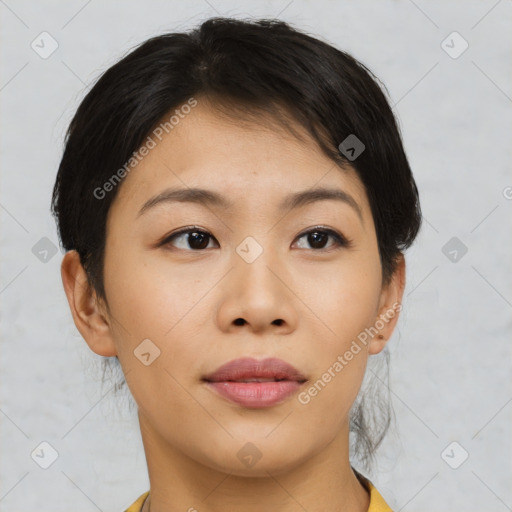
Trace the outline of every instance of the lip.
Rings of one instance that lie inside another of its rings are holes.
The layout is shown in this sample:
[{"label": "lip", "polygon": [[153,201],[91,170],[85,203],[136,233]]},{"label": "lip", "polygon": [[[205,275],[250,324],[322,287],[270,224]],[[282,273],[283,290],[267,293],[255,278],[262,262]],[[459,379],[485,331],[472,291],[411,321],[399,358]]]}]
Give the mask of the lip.
[{"label": "lip", "polygon": [[[269,407],[282,402],[298,391],[307,380],[305,376],[290,364],[280,359],[274,358],[268,358],[261,360],[246,357],[231,361],[221,366],[214,372],[204,377],[203,380],[207,386],[225,398],[241,406],[249,408],[260,408]],[[267,379],[262,382],[241,382],[250,379]]]}]

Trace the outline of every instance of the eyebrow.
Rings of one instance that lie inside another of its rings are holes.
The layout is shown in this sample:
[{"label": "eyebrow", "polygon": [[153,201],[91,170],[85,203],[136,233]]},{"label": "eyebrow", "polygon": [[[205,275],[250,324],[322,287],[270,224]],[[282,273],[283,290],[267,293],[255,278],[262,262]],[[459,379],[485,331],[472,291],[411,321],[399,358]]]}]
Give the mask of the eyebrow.
[{"label": "eyebrow", "polygon": [[[184,189],[167,189],[146,201],[138,213],[137,217],[139,217],[149,210],[160,204],[178,202],[188,202],[215,207],[226,208],[232,207],[232,203],[223,196],[214,191],[198,188],[186,188]],[[357,214],[363,223],[362,210],[353,197],[346,192],[340,189],[322,187],[292,193],[285,197],[278,207],[279,211],[292,210],[322,200],[334,200],[342,202],[350,206]]]}]

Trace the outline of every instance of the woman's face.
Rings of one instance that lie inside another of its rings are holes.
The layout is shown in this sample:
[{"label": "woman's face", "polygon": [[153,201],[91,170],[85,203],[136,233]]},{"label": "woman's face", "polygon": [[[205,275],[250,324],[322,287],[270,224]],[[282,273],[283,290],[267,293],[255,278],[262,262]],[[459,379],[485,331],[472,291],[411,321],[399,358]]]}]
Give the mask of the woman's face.
[{"label": "woman's face", "polygon": [[[160,140],[124,179],[108,214],[104,277],[110,315],[104,314],[108,325],[100,343],[96,338],[93,350],[104,355],[118,355],[147,436],[207,466],[240,475],[284,472],[325,449],[334,439],[348,435],[348,415],[364,376],[368,354],[380,352],[386,341],[362,335],[401,295],[400,287],[381,288],[381,268],[374,224],[364,187],[352,169],[341,170],[311,142],[301,142],[271,124],[249,126],[224,119],[201,101]],[[292,395],[275,397],[274,402],[252,400],[250,395],[264,389],[272,394],[280,385],[265,383],[245,383],[219,385],[239,392],[233,399],[223,395],[203,379],[225,363],[244,357],[257,359],[278,358],[292,365],[308,380],[291,384]],[[163,192],[182,191],[181,200],[162,199]],[[397,316],[380,331],[389,338]],[[313,194],[316,189],[336,191],[328,200],[323,193]],[[211,196],[191,194],[196,189],[206,190]],[[330,232],[351,241],[347,247]],[[237,400],[241,392],[250,398]]]}]

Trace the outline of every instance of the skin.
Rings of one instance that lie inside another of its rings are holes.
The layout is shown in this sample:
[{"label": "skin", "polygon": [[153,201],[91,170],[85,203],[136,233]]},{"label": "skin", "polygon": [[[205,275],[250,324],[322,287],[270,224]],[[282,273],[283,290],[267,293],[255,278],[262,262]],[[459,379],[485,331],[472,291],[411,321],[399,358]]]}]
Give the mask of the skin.
[{"label": "skin", "polygon": [[[296,124],[305,141],[300,141],[267,119],[265,123],[245,124],[222,117],[203,100],[126,176],[109,211],[104,272],[108,306],[94,294],[75,250],[65,254],[60,271],[74,322],[92,351],[102,356],[118,356],[137,407],[149,473],[151,512],[191,510],[222,512],[276,510],[283,512],[367,511],[370,497],[353,472],[349,460],[349,411],[361,386],[368,357],[381,351],[393,332],[399,313],[389,320],[376,336],[306,405],[299,402],[296,395],[267,409],[246,409],[223,398],[207,387],[201,378],[236,357],[278,357],[292,364],[309,379],[303,390],[319,379],[360,333],[401,300],[405,284],[405,261],[403,256],[388,286],[383,287],[376,233],[365,188],[352,168],[338,168]],[[140,209],[147,200],[169,187],[204,187],[222,194],[234,204],[224,208],[190,203],[164,203],[137,216]],[[294,210],[279,212],[277,206],[286,194],[320,186],[342,189],[353,197],[361,209],[362,221],[350,205],[336,200],[320,200]],[[352,240],[352,247],[338,247],[330,236],[316,249],[302,232],[318,226],[328,227]],[[193,225],[212,235],[199,250],[185,233],[161,247],[156,246],[165,236]],[[248,264],[235,250],[248,235],[254,238],[264,250],[256,260]],[[133,353],[145,338],[159,348],[161,354],[147,367]],[[247,442],[255,444],[262,456],[252,467],[246,467],[236,455]]]}]

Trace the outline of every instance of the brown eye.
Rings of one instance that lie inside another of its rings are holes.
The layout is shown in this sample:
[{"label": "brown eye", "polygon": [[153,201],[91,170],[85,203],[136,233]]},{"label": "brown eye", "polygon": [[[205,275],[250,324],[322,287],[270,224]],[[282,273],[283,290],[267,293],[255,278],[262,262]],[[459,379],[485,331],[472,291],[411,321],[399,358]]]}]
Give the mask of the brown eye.
[{"label": "brown eye", "polygon": [[[307,244],[309,244],[311,249],[318,250],[322,250],[326,249],[326,245],[328,242],[329,238],[333,239],[334,243],[330,246],[339,247],[350,247],[351,242],[340,234],[332,230],[323,228],[315,228],[308,231],[299,236],[299,240],[305,238]],[[301,248],[309,248],[304,246],[304,242]]]},{"label": "brown eye", "polygon": [[210,240],[215,239],[212,235],[205,231],[194,228],[193,230],[189,228],[173,234],[162,241],[161,245],[171,245],[179,249],[199,251],[208,248]]}]

